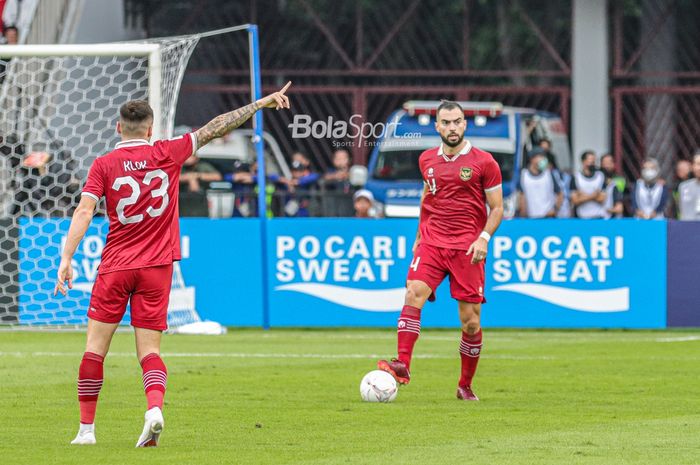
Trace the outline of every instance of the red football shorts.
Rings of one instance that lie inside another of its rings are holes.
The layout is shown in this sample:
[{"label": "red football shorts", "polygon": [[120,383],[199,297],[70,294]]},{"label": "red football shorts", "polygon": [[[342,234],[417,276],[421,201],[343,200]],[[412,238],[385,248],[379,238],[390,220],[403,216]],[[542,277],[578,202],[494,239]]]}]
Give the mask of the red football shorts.
[{"label": "red football shorts", "polygon": [[465,250],[448,249],[420,243],[413,257],[408,273],[407,280],[419,280],[425,282],[433,291],[428,300],[435,301],[435,291],[447,275],[449,276],[451,296],[455,299],[466,302],[475,303],[486,303],[483,293],[485,278],[484,261],[476,264],[471,264],[472,254],[467,256]]},{"label": "red football shorts", "polygon": [[103,274],[99,273],[94,284],[87,316],[94,320],[106,323],[118,323],[122,320],[129,300],[131,305],[131,326],[161,331],[167,329],[167,310],[172,282],[173,264],[128,270],[121,270]]}]

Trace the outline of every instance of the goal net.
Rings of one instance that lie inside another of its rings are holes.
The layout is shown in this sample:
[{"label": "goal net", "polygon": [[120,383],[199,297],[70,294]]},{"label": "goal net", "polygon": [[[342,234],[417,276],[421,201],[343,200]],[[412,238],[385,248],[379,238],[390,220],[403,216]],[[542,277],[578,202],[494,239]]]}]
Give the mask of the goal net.
[{"label": "goal net", "polygon": [[[169,138],[172,134],[177,99],[186,65],[200,37],[195,35],[138,43],[4,46],[0,49],[0,323],[14,325],[86,325],[86,310],[108,228],[102,201],[92,224],[74,259],[75,285],[67,298],[57,299],[52,297],[55,275],[64,239],[86,175],[95,157],[110,151],[119,140],[114,127],[119,107],[130,99],[147,99],[154,110],[154,138]],[[169,324],[176,328],[201,321],[195,306],[194,289],[187,287],[179,265],[176,265],[169,312]]]}]

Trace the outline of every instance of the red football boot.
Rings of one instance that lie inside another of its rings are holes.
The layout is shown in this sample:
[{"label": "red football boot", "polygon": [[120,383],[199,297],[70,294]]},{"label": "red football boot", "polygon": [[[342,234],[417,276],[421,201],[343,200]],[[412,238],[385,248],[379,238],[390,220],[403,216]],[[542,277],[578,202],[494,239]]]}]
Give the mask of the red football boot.
[{"label": "red football boot", "polygon": [[458,386],[456,397],[461,400],[470,401],[478,401],[479,399],[474,393],[471,388],[471,386],[461,387],[463,386]]},{"label": "red football boot", "polygon": [[393,357],[390,361],[384,360],[379,360],[376,367],[380,370],[385,371],[391,374],[399,384],[405,385],[410,382],[410,373],[408,368],[405,363]]}]

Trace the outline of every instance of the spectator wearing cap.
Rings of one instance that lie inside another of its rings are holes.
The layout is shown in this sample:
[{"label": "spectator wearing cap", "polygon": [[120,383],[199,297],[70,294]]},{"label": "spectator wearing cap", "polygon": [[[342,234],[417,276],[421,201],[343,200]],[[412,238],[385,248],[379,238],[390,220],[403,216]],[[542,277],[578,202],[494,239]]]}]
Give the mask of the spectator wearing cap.
[{"label": "spectator wearing cap", "polygon": [[291,170],[292,176],[289,178],[277,175],[269,176],[272,181],[280,185],[290,192],[294,192],[297,190],[308,190],[315,187],[320,177],[319,174],[312,171],[310,161],[307,156],[299,152],[295,152],[292,157]]},{"label": "spectator wearing cap", "polygon": [[282,197],[283,209],[285,216],[296,216],[303,217],[310,216],[311,191],[316,188],[320,175],[311,170],[310,160],[303,153],[297,152],[292,156],[293,160],[291,166],[291,178],[282,177],[277,175],[270,176],[271,181],[278,185],[280,189],[288,191]]},{"label": "spectator wearing cap", "polygon": [[519,216],[530,218],[552,218],[556,216],[563,199],[563,195],[559,184],[552,171],[549,167],[549,162],[543,149],[537,148],[528,154],[528,166],[522,169],[517,185],[517,189],[520,194],[519,199]]},{"label": "spectator wearing cap", "polygon": [[596,169],[596,157],[595,152],[591,150],[587,150],[582,153],[581,158],[581,170],[575,174],[572,178],[570,186],[571,194],[571,202],[575,210],[577,217],[587,219],[606,218],[607,214],[605,206],[607,197],[605,191],[605,178],[604,174]]},{"label": "spectator wearing cap", "polygon": [[653,158],[647,158],[642,165],[641,178],[636,181],[632,198],[632,205],[635,213],[635,217],[643,219],[663,219],[665,210],[669,195],[668,189],[663,180],[660,179],[660,173],[658,161]]},{"label": "spectator wearing cap", "polygon": [[626,181],[624,177],[617,174],[613,154],[607,153],[602,156],[600,161],[601,171],[605,177],[605,186],[606,200],[605,204],[606,218],[619,218],[624,216],[624,195],[626,188]]},{"label": "spectator wearing cap", "polygon": [[365,189],[361,189],[353,194],[353,202],[356,218],[378,218],[379,215],[374,204],[374,197],[371,191]]},{"label": "spectator wearing cap", "polygon": [[233,217],[249,217],[256,214],[257,196],[256,192],[257,180],[257,162],[248,163],[238,160],[234,164],[234,168],[232,173],[223,175],[225,181],[231,182],[233,191],[235,195]]},{"label": "spectator wearing cap", "polygon": [[694,177],[683,182],[679,185],[678,190],[679,195],[678,199],[679,213],[679,219],[687,221],[690,220],[700,221],[700,151],[693,156],[692,171]]}]

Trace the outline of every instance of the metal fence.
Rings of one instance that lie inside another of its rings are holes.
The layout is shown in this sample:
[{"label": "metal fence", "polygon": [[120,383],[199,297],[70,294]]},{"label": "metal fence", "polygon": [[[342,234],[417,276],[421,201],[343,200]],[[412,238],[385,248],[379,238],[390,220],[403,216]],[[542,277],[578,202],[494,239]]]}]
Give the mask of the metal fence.
[{"label": "metal fence", "polygon": [[[365,164],[374,145],[373,137],[352,139],[314,138],[294,138],[289,128],[294,114],[308,114],[314,121],[347,121],[355,115],[353,122],[360,125],[364,121],[375,123],[385,122],[391,113],[400,108],[405,101],[413,99],[444,99],[499,101],[507,105],[536,108],[560,114],[566,126],[570,115],[570,88],[565,86],[533,87],[466,86],[462,87],[446,86],[303,86],[295,86],[290,97],[294,112],[266,112],[264,117],[265,130],[272,133],[287,157],[297,150],[310,155],[317,169],[324,172],[330,165],[330,158],[334,149],[342,146],[351,152],[356,163]],[[189,105],[190,101],[208,101],[214,104],[191,112],[192,116],[182,119],[183,124],[198,126],[217,114],[242,105],[249,99],[246,86],[204,85],[183,85],[185,95],[179,106]],[[277,87],[265,86],[264,92],[274,92]]]},{"label": "metal fence", "polygon": [[[452,98],[499,101],[558,112],[567,123],[569,119],[569,91],[571,83],[572,1],[520,0],[397,0],[369,1],[295,0],[184,1],[126,0],[129,19],[142,22],[150,36],[189,32],[251,21],[260,25],[263,80],[269,91],[289,79],[295,80],[294,109],[319,119],[344,118],[356,112],[377,123],[409,98]],[[696,89],[700,84],[700,2],[693,0],[608,0],[610,51],[610,85],[613,119],[611,147],[620,165],[630,177],[638,175],[639,159],[651,154],[660,158],[666,177],[676,159],[686,156],[696,148],[700,125],[695,117],[697,109]],[[247,101],[247,47],[232,36],[213,43],[202,44],[193,57],[183,89],[184,101],[201,101],[209,116]],[[331,141],[289,141],[286,116],[267,114],[265,123],[288,153],[298,149],[311,154],[318,169],[327,167]],[[190,125],[202,124],[207,119],[196,105],[182,105],[177,114]],[[353,146],[355,161],[364,162],[369,153],[366,147]]]},{"label": "metal fence", "polygon": [[[345,189],[334,186],[328,186],[321,182],[312,187],[291,192],[277,188],[272,183],[267,185],[267,217],[355,217],[353,202],[354,189],[348,185]],[[198,192],[181,191],[179,198],[179,208],[181,217],[244,218],[257,218],[258,212],[258,206],[257,187],[238,187],[231,189],[215,189]]]},{"label": "metal fence", "polygon": [[642,160],[648,157],[657,158],[660,162],[662,171],[667,177],[671,175],[675,161],[679,159],[689,159],[700,147],[700,86],[677,87],[619,87],[612,90],[614,106],[614,150],[617,162],[629,179],[638,179]]}]

